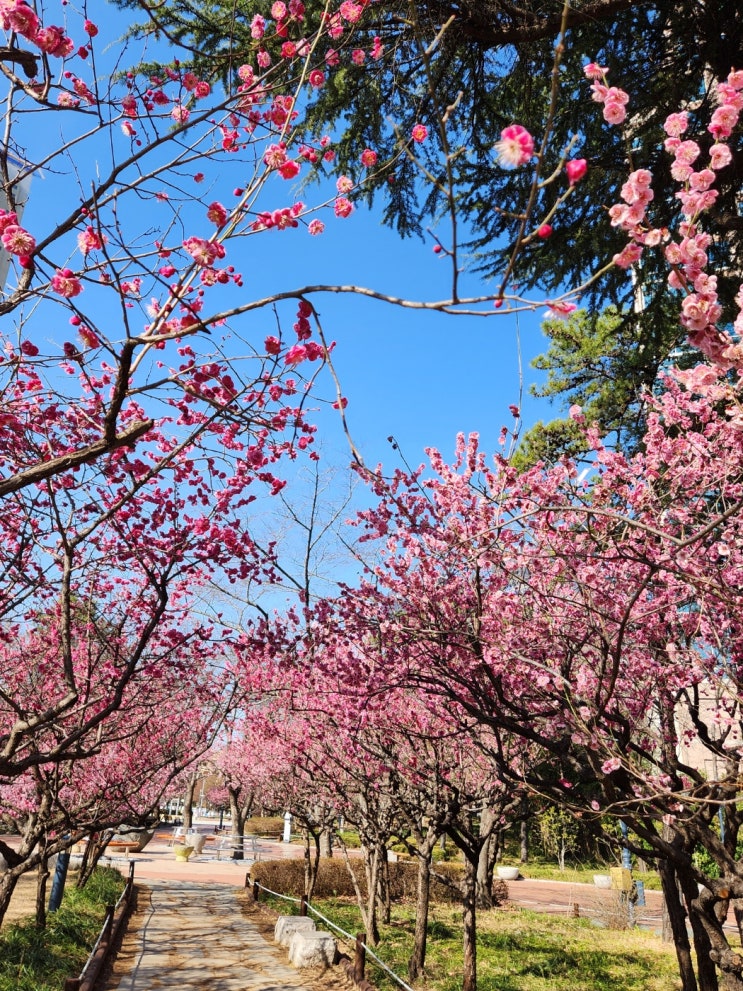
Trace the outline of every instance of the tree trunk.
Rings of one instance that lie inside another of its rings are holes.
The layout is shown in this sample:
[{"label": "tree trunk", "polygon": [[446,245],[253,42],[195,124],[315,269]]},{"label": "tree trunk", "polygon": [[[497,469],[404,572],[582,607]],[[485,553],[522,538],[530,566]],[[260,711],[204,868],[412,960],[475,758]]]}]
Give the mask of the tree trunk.
[{"label": "tree trunk", "polygon": [[369,945],[376,946],[380,938],[377,913],[380,861],[380,844],[374,844],[373,848],[362,846],[367,884],[367,894],[365,915],[364,919]]},{"label": "tree trunk", "polygon": [[45,857],[39,864],[37,870],[37,881],[35,911],[35,924],[37,929],[42,930],[46,928],[46,902],[47,882],[50,875],[49,862]]},{"label": "tree trunk", "polygon": [[[697,984],[686,925],[686,912],[680,899],[675,870],[667,860],[660,860],[658,866],[664,898],[663,925],[663,937],[665,941],[673,941],[675,947],[683,991],[697,991]],[[669,937],[666,936],[666,927],[669,931]]]},{"label": "tree trunk", "polygon": [[235,860],[244,860],[244,843],[245,825],[247,818],[238,800],[239,791],[228,786],[231,817],[232,858]]},{"label": "tree trunk", "polygon": [[193,822],[193,802],[197,779],[195,775],[189,778],[184,795],[183,820],[183,825],[184,833],[191,830]]},{"label": "tree trunk", "polygon": [[476,991],[477,987],[476,915],[477,869],[477,861],[472,861],[468,857],[465,861],[465,873],[463,891],[463,966],[462,991]]},{"label": "tree trunk", "polygon": [[529,854],[529,822],[527,819],[523,819],[520,824],[520,862],[524,864],[528,862]]},{"label": "tree trunk", "polygon": [[[312,899],[317,880],[321,850],[321,834],[305,829],[304,832],[304,841],[305,877],[304,892],[308,901]],[[314,844],[314,856],[311,849],[310,837],[312,837]]]},{"label": "tree trunk", "polygon": [[478,908],[488,909],[493,907],[492,894],[492,882],[493,872],[498,853],[498,837],[494,830],[495,820],[495,812],[491,809],[485,808],[481,815],[479,833],[480,837],[485,837],[480,849],[477,867],[476,886],[476,899]]},{"label": "tree trunk", "polygon": [[95,833],[89,836],[85,848],[81,865],[76,884],[76,887],[81,888],[85,886],[92,875],[108,842],[114,834],[114,830],[106,830],[99,833]]},{"label": "tree trunk", "polygon": [[333,854],[332,839],[332,830],[326,826],[320,833],[320,856],[324,858],[332,858]]},{"label": "tree trunk", "polygon": [[417,885],[417,898],[414,943],[413,953],[408,964],[408,977],[411,982],[423,975],[425,963],[427,944],[427,927],[430,899],[430,875],[431,853],[426,854],[419,854]]}]

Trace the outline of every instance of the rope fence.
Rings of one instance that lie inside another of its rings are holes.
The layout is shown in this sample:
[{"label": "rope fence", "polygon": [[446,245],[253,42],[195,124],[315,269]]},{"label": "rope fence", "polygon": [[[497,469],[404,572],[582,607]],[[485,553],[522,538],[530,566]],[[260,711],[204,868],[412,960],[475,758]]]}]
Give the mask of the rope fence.
[{"label": "rope fence", "polygon": [[[259,891],[271,896],[300,906],[300,915],[305,916],[309,911],[326,925],[351,943],[356,946],[356,960],[353,967],[353,979],[360,984],[364,978],[364,961],[368,957],[395,982],[405,991],[414,991],[414,989],[396,974],[364,941],[366,937],[364,933],[354,936],[347,932],[324,915],[309,902],[305,896],[298,898],[276,892],[253,880],[252,884],[254,901],[259,901]],[[246,888],[251,884],[250,874],[246,874]]]}]

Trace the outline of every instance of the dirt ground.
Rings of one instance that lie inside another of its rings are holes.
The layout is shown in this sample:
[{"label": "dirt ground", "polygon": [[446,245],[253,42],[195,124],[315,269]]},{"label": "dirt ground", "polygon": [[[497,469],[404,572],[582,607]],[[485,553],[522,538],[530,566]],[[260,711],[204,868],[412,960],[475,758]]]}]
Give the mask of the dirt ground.
[{"label": "dirt ground", "polygon": [[20,878],[15,890],[8,910],[2,924],[3,928],[10,923],[35,914],[36,886],[36,873],[31,873]]}]

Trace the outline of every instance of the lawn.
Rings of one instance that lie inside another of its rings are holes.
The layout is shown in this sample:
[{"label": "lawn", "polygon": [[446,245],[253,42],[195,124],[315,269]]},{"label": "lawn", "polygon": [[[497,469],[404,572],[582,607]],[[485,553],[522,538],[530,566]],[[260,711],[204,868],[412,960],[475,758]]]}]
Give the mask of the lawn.
[{"label": "lawn", "polygon": [[97,870],[84,890],[67,887],[60,910],[48,916],[47,928],[42,931],[37,930],[32,919],[12,923],[0,932],[0,991],[60,991],[66,978],[79,974],[102,927],[106,905],[115,903],[123,890],[124,882],[118,871],[106,868]]},{"label": "lawn", "polygon": [[[588,920],[551,916],[511,907],[479,913],[478,968],[478,991],[671,991],[679,987],[674,949],[662,943],[658,937],[638,930],[618,931],[599,927]],[[456,907],[435,905],[430,923],[426,979],[415,982],[415,987],[431,991],[457,991],[461,988],[462,962],[461,915]],[[382,941],[374,952],[398,975],[406,980],[407,961],[411,951],[414,915],[412,906],[394,906],[392,924],[381,926]],[[320,912],[347,932],[354,934],[360,929],[358,909],[346,899],[313,903]],[[366,974],[379,991],[392,991],[399,986],[369,959]],[[276,903],[278,911],[287,912],[286,903]]]}]

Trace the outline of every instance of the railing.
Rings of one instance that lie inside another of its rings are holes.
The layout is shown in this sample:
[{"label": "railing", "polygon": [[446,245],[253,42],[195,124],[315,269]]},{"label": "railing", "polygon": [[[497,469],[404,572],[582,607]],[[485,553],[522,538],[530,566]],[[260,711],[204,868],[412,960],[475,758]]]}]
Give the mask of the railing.
[{"label": "railing", "polygon": [[[312,906],[305,895],[297,898],[272,891],[257,881],[251,880],[250,873],[246,873],[245,888],[251,887],[254,901],[259,901],[261,891],[271,896],[299,905],[301,917],[311,913],[316,916],[355,947],[354,961],[345,956],[346,970],[349,977],[364,991],[373,987],[365,978],[365,966],[367,956],[405,991],[415,991],[410,986],[390,969],[365,943],[366,933],[360,933],[355,936],[348,933],[334,923]],[[342,956],[341,963],[345,962]]]},{"label": "railing", "polygon": [[94,991],[97,980],[124,923],[133,890],[134,872],[135,863],[131,862],[129,866],[129,874],[123,891],[115,906],[107,906],[105,919],[100,933],[79,976],[65,979],[64,991]]}]

